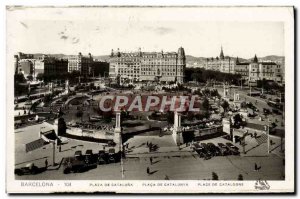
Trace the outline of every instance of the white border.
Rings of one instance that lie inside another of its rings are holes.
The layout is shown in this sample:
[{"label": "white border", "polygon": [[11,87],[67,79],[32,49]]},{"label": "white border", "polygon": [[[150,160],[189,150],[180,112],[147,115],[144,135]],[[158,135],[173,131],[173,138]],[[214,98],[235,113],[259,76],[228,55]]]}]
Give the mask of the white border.
[{"label": "white border", "polygon": [[[294,59],[293,45],[291,46],[286,46],[285,55],[286,53],[286,95],[288,100],[291,100],[287,103],[286,112],[289,113],[294,113],[294,107],[290,105],[293,104],[294,98],[293,92],[287,92],[289,91],[293,91],[294,89],[294,68],[287,67],[289,66],[293,66],[293,57]],[[294,44],[293,37],[294,32],[289,28],[293,28],[293,26],[290,22],[285,25],[286,29],[289,33],[285,35],[285,44]],[[289,129],[286,129],[286,132],[294,132],[294,127],[293,123],[294,119],[294,115],[290,114],[286,116],[286,126],[289,126]],[[292,133],[290,134],[286,134],[290,137],[285,139],[287,139],[286,151],[290,151],[289,152],[294,150],[294,148],[293,144],[289,144],[288,144],[292,139],[292,143],[293,143],[293,135]],[[288,161],[286,164],[286,168],[288,172],[290,171],[294,171],[293,165],[294,167],[293,161],[292,162]],[[292,158],[292,161],[293,159],[293,154],[295,153],[286,153],[286,159],[288,159]],[[282,188],[284,187],[283,183],[274,183],[274,186],[278,186]],[[9,152],[12,146],[11,144],[11,140],[8,140],[7,145],[9,148]],[[11,68],[6,67],[7,73],[8,74],[13,74],[11,70]],[[7,110],[12,107],[9,101],[7,101],[6,107],[8,107]],[[18,187],[8,184],[8,187],[12,190]],[[7,92],[7,98],[11,98],[12,96],[12,92]],[[176,190],[169,189],[167,190],[172,191],[172,193],[176,192],[178,190],[180,191],[177,187]],[[12,128],[7,127],[7,132],[14,132],[10,129]],[[274,4],[274,2],[272,2],[275,6],[277,1],[278,4],[277,5],[282,5],[276,0]],[[186,2],[183,4],[188,5],[195,5],[193,4],[189,4],[189,2]],[[6,89],[11,90],[12,86],[11,83],[8,88]],[[287,179],[291,179],[292,176],[286,175]],[[129,2],[130,3],[126,5],[132,5],[132,1],[128,1],[125,3]],[[7,76],[7,81],[11,80],[8,75]],[[212,3],[217,1],[214,1],[209,5],[214,5],[216,4]],[[11,117],[7,117],[8,121],[10,121]],[[1,104],[5,106],[5,101]],[[223,4],[222,2],[222,5],[229,5],[225,3]],[[9,111],[7,111],[7,116],[9,115]],[[229,191],[228,187],[226,187],[227,191]],[[93,3],[89,4],[92,5],[96,5]],[[154,4],[150,3],[146,5],[149,5]],[[4,77],[0,79],[3,81]],[[26,5],[24,2],[21,4]],[[8,175],[8,178],[12,177]],[[12,1],[11,3],[15,2],[16,1]],[[12,63],[8,61],[7,63]],[[73,0],[72,4],[75,5],[73,4],[74,2]],[[80,1],[75,1],[75,2],[79,2]],[[56,5],[60,5],[62,4],[58,4]],[[6,171],[9,171],[9,167],[8,170]],[[149,188],[146,189],[150,190]],[[41,5],[41,3],[38,4]],[[86,188],[85,191],[87,191]],[[6,84],[1,84],[4,85]],[[121,181],[124,182],[126,181]]]}]

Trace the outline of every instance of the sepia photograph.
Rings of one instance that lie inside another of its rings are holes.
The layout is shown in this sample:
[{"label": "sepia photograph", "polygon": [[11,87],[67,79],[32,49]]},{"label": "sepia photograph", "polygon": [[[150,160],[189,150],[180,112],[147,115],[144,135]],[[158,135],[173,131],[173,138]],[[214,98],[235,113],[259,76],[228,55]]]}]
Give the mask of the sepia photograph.
[{"label": "sepia photograph", "polygon": [[169,6],[63,6],[59,7],[23,6],[6,6],[6,12],[7,142],[6,185],[8,193],[102,192],[127,193],[294,193],[294,147],[294,10],[293,6],[271,7],[233,7]]}]

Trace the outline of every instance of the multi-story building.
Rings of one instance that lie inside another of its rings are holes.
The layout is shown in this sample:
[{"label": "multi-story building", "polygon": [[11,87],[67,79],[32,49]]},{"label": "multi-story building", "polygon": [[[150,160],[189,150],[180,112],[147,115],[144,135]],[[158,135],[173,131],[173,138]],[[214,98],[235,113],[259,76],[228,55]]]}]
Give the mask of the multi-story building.
[{"label": "multi-story building", "polygon": [[256,85],[258,80],[264,80],[262,79],[274,81],[281,84],[284,84],[284,69],[280,63],[276,63],[271,61],[258,61],[258,59],[256,55],[255,55],[253,60],[250,62],[239,62],[239,60],[237,57],[235,68],[235,74],[240,74],[245,84]]},{"label": "multi-story building", "polygon": [[242,80],[247,81],[248,81],[249,75],[249,64],[251,63],[245,62],[239,62],[238,56],[236,60],[235,70],[235,74],[240,74],[242,78]]},{"label": "multi-story building", "polygon": [[23,73],[24,77],[26,78],[30,76],[34,77],[35,71],[34,66],[35,60],[29,59],[20,59],[18,62],[18,73]]},{"label": "multi-story building", "polygon": [[32,54],[25,54],[19,51],[17,55],[14,55],[14,61],[15,73],[23,73],[23,74],[25,78],[29,76],[30,76],[34,77],[35,73],[35,63],[36,59],[34,59],[34,55]]},{"label": "multi-story building", "polygon": [[244,81],[245,79],[247,84],[255,86],[256,84],[257,86],[257,81],[265,79],[266,80],[274,81],[278,83],[283,83],[284,81],[283,73],[281,65],[277,63],[273,62],[259,62],[256,55],[255,55],[253,60],[249,63],[240,63],[237,59],[236,68],[236,74],[241,74]]},{"label": "multi-story building", "polygon": [[126,78],[137,81],[151,81],[170,82],[174,82],[183,83],[184,79],[184,72],[186,65],[186,59],[184,50],[181,46],[177,52],[142,52],[140,48],[139,48],[138,52],[130,53],[122,53],[118,50],[115,54],[113,50],[112,51],[109,62],[110,62],[109,75],[112,78],[116,78],[118,75],[122,78]]},{"label": "multi-story building", "polygon": [[31,77],[36,78],[38,74],[51,75],[62,75],[67,73],[68,71],[68,61],[64,59],[57,59],[57,58],[45,55],[36,58],[35,59],[33,55],[27,56],[27,54],[19,53],[19,54],[14,56],[15,60],[15,63],[16,73],[23,73],[25,78],[29,77],[27,76],[33,76]]},{"label": "multi-story building", "polygon": [[67,56],[68,62],[68,72],[77,71],[79,71],[81,75],[91,75],[92,71],[93,58],[90,52],[88,55],[89,56],[83,56],[80,51],[78,55]]},{"label": "multi-story building", "polygon": [[206,63],[206,68],[207,70],[211,70],[218,71],[226,73],[235,73],[235,62],[237,61],[227,56],[225,57],[223,52],[223,48],[221,46],[221,49],[220,56],[215,58],[207,58]]},{"label": "multi-story building", "polygon": [[92,73],[91,75],[95,77],[96,76],[101,76],[108,77],[109,73],[109,63],[104,61],[94,60],[93,64],[92,65]]}]

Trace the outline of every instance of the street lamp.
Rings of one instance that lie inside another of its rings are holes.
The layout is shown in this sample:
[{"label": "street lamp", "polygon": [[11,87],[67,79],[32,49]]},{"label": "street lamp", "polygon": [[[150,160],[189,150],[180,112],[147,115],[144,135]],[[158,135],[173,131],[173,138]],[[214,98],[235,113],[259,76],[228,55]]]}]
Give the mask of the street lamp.
[{"label": "street lamp", "polygon": [[266,126],[265,125],[265,129],[267,134],[267,144],[268,150],[267,148],[268,155],[270,152],[270,134],[269,127],[270,129],[269,122],[270,122],[268,118],[268,121],[266,122],[268,122]]},{"label": "street lamp", "polygon": [[122,135],[122,131],[121,129],[120,138],[120,145],[121,159],[121,169],[122,179],[126,178],[125,177],[124,170],[123,159],[122,155],[123,157],[123,148],[122,137],[121,133]]}]

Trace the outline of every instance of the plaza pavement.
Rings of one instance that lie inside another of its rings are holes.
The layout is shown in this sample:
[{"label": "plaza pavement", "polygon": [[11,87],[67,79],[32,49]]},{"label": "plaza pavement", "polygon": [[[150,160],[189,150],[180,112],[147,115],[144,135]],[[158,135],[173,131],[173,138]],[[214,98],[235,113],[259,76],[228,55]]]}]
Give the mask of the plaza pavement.
[{"label": "plaza pavement", "polygon": [[[255,180],[259,179],[274,180],[279,180],[283,179],[285,168],[283,164],[283,157],[276,154],[280,147],[278,147],[268,155],[265,142],[253,149],[252,148],[258,144],[253,138],[247,136],[246,145],[247,154],[241,154],[241,156],[227,156],[213,157],[207,161],[201,158],[188,147],[182,146],[180,150],[175,144],[170,134],[161,137],[157,136],[136,136],[132,139],[128,139],[129,147],[132,151],[128,153],[123,165],[125,172],[125,180],[163,180],[167,175],[170,180],[194,180],[211,179],[211,173],[216,172],[220,180],[236,180],[239,174],[243,175],[244,180]],[[117,180],[121,179],[121,167],[120,163],[100,165],[96,168],[83,173],[79,173],[63,174],[63,167],[52,167],[52,145],[48,145],[40,149],[27,153],[25,151],[25,144],[38,138],[38,133],[42,124],[30,126],[21,129],[17,129],[15,133],[15,162],[16,168],[22,167],[31,162],[40,167],[45,166],[45,159],[47,158],[50,166],[49,170],[36,175],[16,176],[16,179],[29,180]],[[70,139],[68,143],[62,146],[62,153],[56,149],[56,164],[64,157],[73,156],[76,150],[80,150],[84,153],[86,149],[93,149],[94,152],[103,149],[103,144],[74,140]],[[147,141],[159,146],[158,151],[149,153],[148,148],[145,146]],[[221,142],[225,143],[230,141],[220,138],[214,138],[214,139],[202,141],[216,143]],[[254,171],[254,163],[261,167],[260,171]],[[278,146],[278,140],[274,139],[275,144],[272,147]],[[153,157],[153,165],[150,164],[149,157]],[[150,174],[145,173],[148,166],[150,169]],[[235,144],[240,150],[242,153],[242,149],[239,144]]]}]

